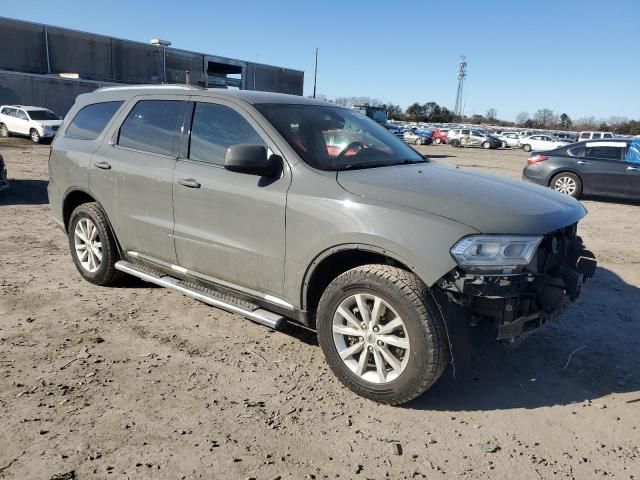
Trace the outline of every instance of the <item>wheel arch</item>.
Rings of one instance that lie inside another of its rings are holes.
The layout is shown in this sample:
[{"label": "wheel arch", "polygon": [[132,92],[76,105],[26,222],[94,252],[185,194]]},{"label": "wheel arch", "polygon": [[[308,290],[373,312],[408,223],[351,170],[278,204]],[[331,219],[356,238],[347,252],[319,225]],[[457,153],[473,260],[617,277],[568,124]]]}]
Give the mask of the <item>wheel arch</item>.
[{"label": "wheel arch", "polygon": [[412,272],[422,279],[419,272],[408,262],[398,255],[388,250],[371,245],[355,244],[345,244],[330,248],[318,255],[308,267],[304,277],[301,292],[301,301],[302,309],[308,313],[308,320],[311,327],[315,327],[315,310],[323,291],[333,280],[343,273],[358,266],[374,263],[390,265]]},{"label": "wheel arch", "polygon": [[119,241],[110,219],[102,205],[90,192],[82,188],[73,188],[64,193],[62,205],[62,218],[65,232],[68,232],[71,215],[78,206],[87,203],[96,203],[104,214],[109,228],[115,240],[117,250],[121,258],[123,258],[122,251]]}]

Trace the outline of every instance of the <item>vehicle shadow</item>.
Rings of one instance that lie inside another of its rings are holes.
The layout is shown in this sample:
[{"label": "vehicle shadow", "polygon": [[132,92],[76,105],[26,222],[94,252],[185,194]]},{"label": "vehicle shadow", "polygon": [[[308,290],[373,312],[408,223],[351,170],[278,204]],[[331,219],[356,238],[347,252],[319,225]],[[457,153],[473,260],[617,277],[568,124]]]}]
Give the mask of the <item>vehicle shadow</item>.
[{"label": "vehicle shadow", "polygon": [[9,178],[10,187],[0,193],[0,206],[13,205],[36,205],[49,204],[47,190],[48,180],[20,179],[13,179]]},{"label": "vehicle shadow", "polygon": [[615,273],[599,267],[595,276],[584,288],[583,294],[578,302],[540,331],[533,334],[519,348],[511,350],[481,335],[475,337],[472,366],[467,372],[458,372],[454,378],[452,368],[448,369],[440,380],[428,391],[404,407],[410,409],[448,411],[476,411],[521,408],[528,409],[595,400],[611,393],[636,392],[640,401],[640,350],[637,340],[640,336],[640,289],[627,283]]},{"label": "vehicle shadow", "polygon": [[619,198],[613,197],[598,196],[592,195],[582,195],[579,200],[595,201],[593,202],[607,203],[627,205],[634,206],[640,206],[640,200]]},{"label": "vehicle shadow", "polygon": [[429,159],[448,158],[453,158],[457,157],[456,155],[438,154],[425,154],[425,157]]}]

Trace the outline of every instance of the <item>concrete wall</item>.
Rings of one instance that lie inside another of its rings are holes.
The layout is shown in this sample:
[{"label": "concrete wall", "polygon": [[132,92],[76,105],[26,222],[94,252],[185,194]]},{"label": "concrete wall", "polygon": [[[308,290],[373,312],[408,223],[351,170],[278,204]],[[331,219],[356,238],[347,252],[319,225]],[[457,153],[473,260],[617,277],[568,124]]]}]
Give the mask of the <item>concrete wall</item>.
[{"label": "concrete wall", "polygon": [[0,71],[0,105],[11,104],[22,104],[46,107],[64,117],[75,101],[75,97],[81,94],[90,92],[102,86],[106,86],[111,84],[70,79],[64,79],[39,75]]}]

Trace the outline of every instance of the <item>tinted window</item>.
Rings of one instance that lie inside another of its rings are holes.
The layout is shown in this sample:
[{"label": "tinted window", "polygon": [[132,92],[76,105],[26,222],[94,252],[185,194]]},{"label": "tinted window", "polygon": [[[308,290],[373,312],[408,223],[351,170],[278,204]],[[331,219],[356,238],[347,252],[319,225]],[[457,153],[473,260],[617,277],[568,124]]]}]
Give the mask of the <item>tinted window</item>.
[{"label": "tinted window", "polygon": [[601,138],[601,134],[599,133],[594,133],[591,138],[594,139],[599,139]]},{"label": "tinted window", "polygon": [[123,102],[120,101],[93,104],[83,107],[76,115],[66,131],[65,136],[70,138],[84,140],[92,140],[98,137]]},{"label": "tinted window", "polygon": [[255,144],[266,145],[258,134],[253,128],[239,113],[228,107],[220,105],[204,103],[196,103],[191,134],[189,158],[195,160],[216,164],[223,165],[227,148],[232,145],[241,144]]},{"label": "tinted window", "polygon": [[581,133],[580,138],[581,139],[588,139],[589,137],[589,133]]},{"label": "tinted window", "polygon": [[177,155],[178,137],[179,130],[182,125],[188,103],[183,101],[161,100],[142,100],[137,103],[128,115],[120,129],[118,144],[121,146],[153,153],[173,156]]},{"label": "tinted window", "polygon": [[460,132],[464,135],[469,135],[470,133],[470,131],[468,130],[463,130]]},{"label": "tinted window", "polygon": [[603,135],[603,138],[613,138],[613,136],[614,135],[610,134],[607,133]]},{"label": "tinted window", "polygon": [[620,160],[621,156],[622,148],[620,147],[602,146],[596,147],[587,147],[585,152],[585,156],[593,158],[605,159],[616,160]]}]

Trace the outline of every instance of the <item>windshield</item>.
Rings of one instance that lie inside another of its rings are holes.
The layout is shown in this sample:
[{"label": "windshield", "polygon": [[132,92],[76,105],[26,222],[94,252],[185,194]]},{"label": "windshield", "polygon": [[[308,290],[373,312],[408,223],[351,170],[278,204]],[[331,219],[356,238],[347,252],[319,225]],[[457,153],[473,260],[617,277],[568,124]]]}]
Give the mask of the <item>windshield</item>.
[{"label": "windshield", "polygon": [[312,105],[280,104],[259,104],[255,107],[269,120],[306,163],[317,169],[332,171],[362,168],[371,168],[426,161],[420,155],[376,122],[358,112],[340,107]]},{"label": "windshield", "polygon": [[27,113],[32,120],[59,120],[60,118],[52,112],[48,110],[29,110]]}]

